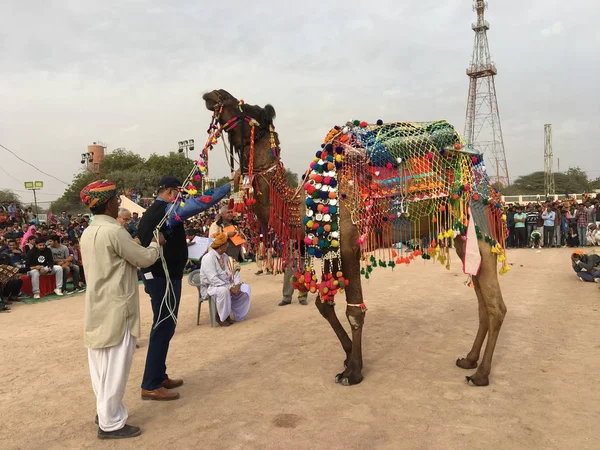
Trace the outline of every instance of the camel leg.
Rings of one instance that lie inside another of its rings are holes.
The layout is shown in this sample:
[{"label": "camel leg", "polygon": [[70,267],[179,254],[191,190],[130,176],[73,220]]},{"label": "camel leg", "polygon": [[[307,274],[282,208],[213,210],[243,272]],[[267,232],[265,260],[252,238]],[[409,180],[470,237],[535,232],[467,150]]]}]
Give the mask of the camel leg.
[{"label": "camel leg", "polygon": [[[477,277],[473,277],[474,286],[478,301],[479,319],[479,325],[477,334],[471,350],[465,358],[460,358],[456,360],[456,365],[461,368],[466,369],[473,369],[477,368],[480,352],[484,341],[488,331],[488,324],[489,324],[486,305],[482,294],[480,284]],[[458,237],[459,242],[455,242],[455,246],[457,253],[462,261],[464,258],[464,242]]]},{"label": "camel leg", "polygon": [[335,306],[332,304],[322,302],[319,296],[316,297],[315,305],[321,314],[330,324],[341,343],[342,347],[346,354],[346,358],[344,362],[344,368],[348,367],[351,356],[353,344],[346,331],[341,324],[335,312]]},{"label": "camel leg", "polygon": [[[362,372],[363,363],[362,356],[362,331],[364,323],[365,313],[359,306],[350,306],[362,304],[363,300],[360,271],[360,250],[357,244],[358,232],[351,220],[350,214],[342,202],[340,211],[341,251],[342,270],[345,276],[349,281],[349,285],[344,289],[347,303],[346,315],[351,327],[352,338],[349,357],[345,363],[345,370],[336,376],[335,381],[347,386],[360,383],[363,379]],[[337,272],[339,268],[334,265],[333,272]],[[342,341],[345,350],[347,348]]]},{"label": "camel leg", "polygon": [[487,386],[489,383],[489,375],[491,371],[492,359],[498,337],[507,309],[503,301],[498,280],[496,255],[491,252],[490,246],[483,241],[478,241],[479,247],[482,257],[482,264],[478,275],[473,280],[477,279],[484,302],[488,321],[488,337],[482,361],[477,370],[472,376],[467,376],[466,379],[477,386]]},{"label": "camel leg", "polygon": [[361,308],[354,306],[347,306],[346,314],[352,330],[352,351],[349,363],[346,368],[345,371],[337,375],[335,381],[343,385],[348,386],[357,384],[361,382],[363,378],[362,371],[363,364],[362,355],[362,331],[364,323],[365,313]]}]

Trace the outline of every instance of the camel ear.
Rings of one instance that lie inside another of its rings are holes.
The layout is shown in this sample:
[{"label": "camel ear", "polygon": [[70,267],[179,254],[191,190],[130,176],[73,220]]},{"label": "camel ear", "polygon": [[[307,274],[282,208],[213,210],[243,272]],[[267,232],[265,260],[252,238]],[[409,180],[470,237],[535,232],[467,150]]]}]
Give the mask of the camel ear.
[{"label": "camel ear", "polygon": [[275,117],[276,117],[276,113],[274,108],[271,104],[267,104],[264,108],[264,115],[266,120],[268,124],[272,124]]}]

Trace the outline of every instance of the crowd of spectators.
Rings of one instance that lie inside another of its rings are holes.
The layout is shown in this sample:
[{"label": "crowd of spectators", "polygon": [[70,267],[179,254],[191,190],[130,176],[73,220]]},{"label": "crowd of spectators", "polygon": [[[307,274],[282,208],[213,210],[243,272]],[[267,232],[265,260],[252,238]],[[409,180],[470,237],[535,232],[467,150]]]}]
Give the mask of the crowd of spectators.
[{"label": "crowd of spectators", "polygon": [[517,204],[507,205],[506,220],[509,233],[507,241],[507,248],[523,248],[582,247],[596,245],[600,245],[600,202],[600,198],[585,198],[580,202],[572,198],[567,198],[543,202],[531,202],[525,205]]},{"label": "crowd of spectators", "polygon": [[[12,269],[13,274],[0,285],[0,310],[7,310],[7,305],[26,296],[20,292],[24,281],[17,276],[28,276],[31,282],[31,295],[36,299],[40,298],[40,277],[45,276],[54,277],[55,283],[54,294],[61,296],[67,293],[83,292],[85,288],[85,273],[79,245],[79,238],[89,223],[90,218],[86,215],[69,215],[65,210],[58,216],[48,215],[48,222],[39,222],[36,215],[32,213],[30,208],[24,209],[13,203],[0,206],[0,265],[7,271]],[[68,285],[68,279],[72,279],[72,285]]]}]

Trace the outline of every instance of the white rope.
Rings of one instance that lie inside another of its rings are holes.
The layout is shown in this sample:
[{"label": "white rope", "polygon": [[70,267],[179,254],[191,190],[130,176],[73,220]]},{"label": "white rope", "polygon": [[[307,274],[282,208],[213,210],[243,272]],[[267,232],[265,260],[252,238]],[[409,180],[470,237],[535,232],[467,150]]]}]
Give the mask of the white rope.
[{"label": "white rope", "polygon": [[[161,302],[158,315],[159,320],[153,327],[155,330],[161,323],[170,318],[172,318],[175,324],[177,324],[177,318],[175,314],[175,309],[177,304],[177,300],[166,262],[164,255],[162,245],[159,251],[161,261],[165,275],[166,281],[166,286],[165,293]],[[168,311],[168,315],[161,319],[160,318],[162,314],[163,306],[165,306]],[[158,229],[155,229],[154,236],[157,242],[159,242],[159,233]]]}]

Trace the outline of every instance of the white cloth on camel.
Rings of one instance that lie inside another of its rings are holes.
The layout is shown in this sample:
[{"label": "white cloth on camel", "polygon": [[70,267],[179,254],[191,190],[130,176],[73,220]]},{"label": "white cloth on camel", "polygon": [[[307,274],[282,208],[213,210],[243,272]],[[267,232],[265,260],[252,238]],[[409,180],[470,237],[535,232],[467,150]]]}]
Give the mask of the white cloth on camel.
[{"label": "white cloth on camel", "polygon": [[245,283],[241,285],[239,294],[232,294],[230,290],[231,284],[241,284],[239,271],[232,271],[232,262],[226,254],[220,255],[212,248],[202,259],[200,273],[201,293],[202,297],[212,296],[215,300],[218,314],[221,321],[226,320],[229,315],[233,312],[235,321],[243,321],[249,310],[251,298],[251,293],[250,286]]},{"label": "white cloth on camel", "polygon": [[123,428],[128,418],[128,412],[123,400],[127,382],[136,346],[137,338],[131,334],[129,324],[125,325],[125,334],[121,343],[114,346],[103,348],[88,348],[88,357],[91,380],[96,399],[99,427],[104,431],[110,432]]}]

